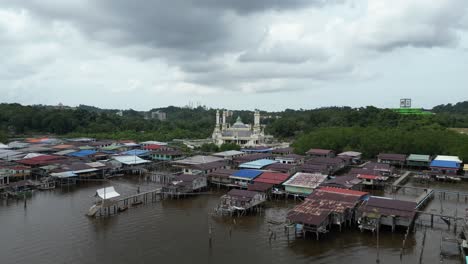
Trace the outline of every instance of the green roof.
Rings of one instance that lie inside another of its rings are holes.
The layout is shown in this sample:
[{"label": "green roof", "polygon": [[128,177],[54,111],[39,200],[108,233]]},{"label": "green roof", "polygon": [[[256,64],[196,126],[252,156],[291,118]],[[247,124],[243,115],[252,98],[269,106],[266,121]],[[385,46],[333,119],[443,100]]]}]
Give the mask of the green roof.
[{"label": "green roof", "polygon": [[78,148],[81,150],[90,150],[95,149],[93,147],[89,146],[82,146]]},{"label": "green roof", "polygon": [[413,154],[411,154],[407,159],[407,160],[412,161],[413,161],[430,162],[431,160],[431,159],[430,155]]},{"label": "green roof", "polygon": [[404,115],[432,115],[432,113],[428,111],[422,110],[424,109],[414,108],[394,108],[390,110],[392,110],[397,113]]},{"label": "green roof", "polygon": [[104,150],[114,150],[119,149],[125,146],[119,145],[112,144],[112,145],[101,148]]}]

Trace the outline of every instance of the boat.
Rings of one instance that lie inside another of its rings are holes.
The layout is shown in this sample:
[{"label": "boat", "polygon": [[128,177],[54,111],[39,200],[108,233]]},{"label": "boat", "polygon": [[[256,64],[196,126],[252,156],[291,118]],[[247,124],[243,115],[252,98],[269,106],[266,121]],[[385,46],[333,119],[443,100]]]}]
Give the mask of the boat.
[{"label": "boat", "polygon": [[128,210],[128,206],[121,206],[119,207],[118,208],[118,212],[123,212],[127,210]]},{"label": "boat", "polygon": [[87,214],[86,215],[90,217],[94,217],[100,208],[101,207],[95,204],[94,205],[90,207]]},{"label": "boat", "polygon": [[436,180],[443,181],[447,180],[447,177],[444,175],[436,175]]},{"label": "boat", "polygon": [[143,204],[143,201],[136,201],[131,204],[133,206],[137,206]]},{"label": "boat", "polygon": [[41,185],[37,186],[37,189],[40,190],[48,190],[55,189],[56,187],[55,182],[45,182],[41,183]]},{"label": "boat", "polygon": [[461,182],[461,178],[460,177],[448,176],[447,175],[447,180],[454,182]]}]

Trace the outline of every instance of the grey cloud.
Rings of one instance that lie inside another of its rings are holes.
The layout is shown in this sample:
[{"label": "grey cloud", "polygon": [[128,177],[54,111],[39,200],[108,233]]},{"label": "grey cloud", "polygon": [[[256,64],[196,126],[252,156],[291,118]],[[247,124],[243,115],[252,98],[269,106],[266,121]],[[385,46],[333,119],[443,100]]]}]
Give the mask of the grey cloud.
[{"label": "grey cloud", "polygon": [[265,51],[257,49],[245,52],[239,56],[239,61],[244,62],[266,62],[289,63],[294,64],[303,63],[311,60],[319,62],[323,62],[329,58],[329,55],[322,48],[315,46],[307,46],[300,43],[299,44],[291,43],[286,43],[282,44],[278,44],[271,48]]},{"label": "grey cloud", "polygon": [[462,23],[467,14],[468,4],[467,0],[448,0],[443,2],[429,2],[424,5],[410,5],[405,10],[403,7],[397,15],[391,15],[381,19],[377,16],[381,14],[369,14],[376,17],[377,23],[374,24],[372,20],[366,22],[368,28],[372,28],[371,33],[365,36],[365,40],[363,42],[366,47],[385,52],[404,47],[410,46],[418,48],[426,48],[452,46],[458,42],[459,36],[457,31]]}]

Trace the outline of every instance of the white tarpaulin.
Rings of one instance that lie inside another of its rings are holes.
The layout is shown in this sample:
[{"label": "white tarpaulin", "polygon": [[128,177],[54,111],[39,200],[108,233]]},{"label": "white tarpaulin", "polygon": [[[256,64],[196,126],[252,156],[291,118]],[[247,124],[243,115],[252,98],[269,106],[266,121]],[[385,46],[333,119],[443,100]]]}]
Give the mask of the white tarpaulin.
[{"label": "white tarpaulin", "polygon": [[97,190],[96,195],[102,199],[107,200],[105,199],[110,199],[115,198],[120,196],[120,194],[116,192],[113,186],[109,187],[108,187],[100,189]]}]

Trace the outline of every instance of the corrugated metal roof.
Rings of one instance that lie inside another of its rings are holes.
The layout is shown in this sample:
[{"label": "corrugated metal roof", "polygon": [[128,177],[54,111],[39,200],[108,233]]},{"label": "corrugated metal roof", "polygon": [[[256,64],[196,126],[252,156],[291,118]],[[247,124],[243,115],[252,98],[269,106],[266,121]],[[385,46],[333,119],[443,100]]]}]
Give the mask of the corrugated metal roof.
[{"label": "corrugated metal roof", "polygon": [[264,168],[265,169],[267,169],[273,171],[281,172],[285,173],[290,171],[291,169],[295,167],[295,165],[289,164],[279,163],[276,163],[269,165]]},{"label": "corrugated metal roof", "polygon": [[431,160],[431,159],[430,155],[413,154],[410,154],[407,159],[409,161],[413,161],[426,162],[430,162]]},{"label": "corrugated metal roof", "polygon": [[239,167],[240,168],[247,168],[256,169],[260,169],[264,167],[278,162],[279,161],[267,159],[259,159],[261,160],[257,160],[240,164]]},{"label": "corrugated metal roof", "polygon": [[280,184],[287,180],[289,177],[289,175],[284,173],[272,172],[263,172],[261,175],[256,178],[255,178],[254,182],[268,183],[271,184]]},{"label": "corrugated metal roof", "polygon": [[384,181],[388,179],[388,177],[381,176],[377,175],[359,174],[358,176],[357,174],[357,178],[361,179],[376,180],[380,180]]},{"label": "corrugated metal roof", "polygon": [[252,191],[265,192],[272,188],[275,185],[273,184],[261,182],[255,182],[252,184],[248,184],[248,186],[247,186],[249,191]]},{"label": "corrugated metal roof", "polygon": [[363,206],[361,206],[360,210],[365,213],[378,214],[388,216],[392,215],[395,216],[412,218],[415,214],[415,210],[417,205],[416,202],[404,201],[400,200],[396,200],[388,198],[371,196],[368,201],[364,202]]},{"label": "corrugated metal roof", "polygon": [[232,176],[233,177],[242,178],[253,179],[258,176],[262,173],[262,171],[256,170],[251,170],[246,169],[242,170],[239,170],[235,172]]},{"label": "corrugated metal roof", "polygon": [[174,161],[174,163],[183,165],[187,165],[202,164],[212,162],[225,160],[222,158],[211,156],[196,155],[196,156],[189,157],[181,160]]},{"label": "corrugated metal roof", "polygon": [[391,160],[401,161],[405,161],[406,159],[406,155],[402,154],[386,153],[382,153],[378,155],[378,159]]},{"label": "corrugated metal roof", "polygon": [[348,195],[356,196],[361,197],[367,195],[368,195],[368,193],[359,191],[346,189],[331,187],[321,187],[319,190],[319,191],[326,192],[343,194]]},{"label": "corrugated metal roof", "polygon": [[52,173],[50,174],[52,177],[63,178],[77,177],[78,175],[71,171],[65,171],[63,172]]},{"label": "corrugated metal roof", "polygon": [[460,167],[460,164],[454,161],[440,160],[433,160],[430,165],[430,167],[448,168],[457,169]]},{"label": "corrugated metal roof", "polygon": [[219,169],[215,171],[208,174],[209,177],[216,177],[229,178],[229,176],[233,175],[236,171],[237,170],[225,169]]},{"label": "corrugated metal roof", "polygon": [[240,155],[246,154],[244,152],[235,150],[227,150],[229,151],[225,151],[212,154],[213,156],[222,157],[230,157]]},{"label": "corrugated metal roof", "polygon": [[327,155],[333,152],[333,150],[323,149],[311,149],[306,152],[307,154],[311,154],[326,155]]},{"label": "corrugated metal roof", "polygon": [[132,155],[141,156],[145,155],[149,153],[149,151],[145,150],[133,149],[135,150],[131,150],[123,152],[120,154],[127,155]]},{"label": "corrugated metal roof", "polygon": [[114,159],[119,162],[126,165],[134,165],[138,164],[149,163],[149,161],[145,160],[142,159],[136,156],[115,156]]},{"label": "corrugated metal roof", "polygon": [[92,155],[96,153],[96,151],[92,150],[80,150],[80,151],[67,154],[67,156],[80,157],[84,157]]},{"label": "corrugated metal roof", "polygon": [[283,184],[283,185],[294,186],[299,187],[314,188],[318,187],[327,177],[327,175],[325,175],[318,173],[306,173],[298,172]]},{"label": "corrugated metal roof", "polygon": [[339,153],[338,156],[345,156],[354,157],[352,158],[358,157],[362,155],[362,153],[354,151],[344,151],[346,152]]},{"label": "corrugated metal roof", "polygon": [[463,162],[459,157],[455,156],[438,155],[434,160],[449,161],[453,161],[458,163],[462,163]]}]

